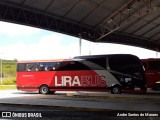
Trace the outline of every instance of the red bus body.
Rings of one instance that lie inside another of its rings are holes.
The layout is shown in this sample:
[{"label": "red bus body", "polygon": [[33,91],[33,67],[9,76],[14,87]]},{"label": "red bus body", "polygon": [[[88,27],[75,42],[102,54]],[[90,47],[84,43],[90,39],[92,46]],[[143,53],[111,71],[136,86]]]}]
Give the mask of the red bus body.
[{"label": "red bus body", "polygon": [[159,89],[157,88],[160,84],[159,81],[160,83],[160,59],[142,59],[142,63],[145,69],[145,72],[147,83],[148,88]]},{"label": "red bus body", "polygon": [[[43,84],[48,86],[51,92],[52,91],[75,91],[76,88],[76,91],[109,91],[105,88],[107,88],[107,85],[105,79],[104,81],[105,76],[102,76],[96,73],[95,71],[91,70],[77,70],[75,71],[31,71],[17,72],[17,88],[18,90],[29,91],[39,91],[40,86],[44,85]],[[36,61],[37,62],[47,62],[68,61],[72,61],[70,60],[52,60],[50,61]],[[24,62],[18,62],[18,64],[21,63],[31,63],[35,61],[23,61]],[[104,72],[102,71],[101,71],[102,73]]]},{"label": "red bus body", "polygon": [[[110,89],[112,93],[117,94],[121,93],[121,91],[138,92],[146,92],[145,85],[145,81],[141,67],[142,67],[137,57],[129,55],[123,55],[118,55],[119,59],[115,58],[114,59],[115,55],[113,55],[113,60],[120,60],[116,62],[119,64],[117,71],[114,70],[115,66],[115,61],[112,63],[109,61],[112,56],[107,56],[109,57],[103,56],[97,57],[90,60],[84,59],[74,59],[54,60],[50,60],[44,61],[40,60],[34,61],[19,61],[17,64],[17,88],[18,90],[29,91],[38,91],[43,94],[45,94],[49,92],[62,91],[102,91],[110,91]],[[132,61],[133,65],[126,66],[123,68],[121,68],[122,63],[125,65],[130,64],[125,62],[126,60],[127,62],[126,56],[128,57],[129,56],[131,61]],[[133,66],[133,70],[127,74],[128,70],[132,68]],[[110,62],[110,66],[109,67],[108,62]],[[120,73],[124,71],[126,73]],[[124,62],[123,59],[123,58],[125,58]],[[112,67],[113,65],[113,69],[112,71]],[[135,89],[140,88],[137,90]],[[137,65],[137,67],[134,66]]]},{"label": "red bus body", "polygon": [[[75,91],[76,88],[76,91],[82,90],[86,91],[90,90],[97,91],[102,91],[107,90],[103,88],[107,88],[105,80],[104,79],[103,80],[104,76],[100,76],[96,73],[93,71],[75,71],[77,72],[65,71],[55,72],[50,71],[47,71],[43,72],[28,72],[18,73],[17,82],[17,87],[19,90],[30,91],[39,91],[39,87],[43,84],[49,86],[50,90],[53,91],[58,91],[62,90],[63,91],[67,90]],[[18,80],[21,79],[21,81]]]}]

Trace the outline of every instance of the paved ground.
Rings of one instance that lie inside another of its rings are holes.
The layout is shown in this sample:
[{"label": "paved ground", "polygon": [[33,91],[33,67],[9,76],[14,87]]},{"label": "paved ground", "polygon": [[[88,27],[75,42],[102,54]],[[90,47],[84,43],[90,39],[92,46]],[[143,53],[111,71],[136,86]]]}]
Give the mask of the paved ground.
[{"label": "paved ground", "polygon": [[53,95],[41,95],[36,93],[32,93],[17,91],[0,91],[0,104],[7,104],[26,105],[39,106],[60,107],[75,108],[80,109],[97,110],[115,110],[134,111],[160,111],[160,93],[158,92],[148,92],[150,93],[139,95],[141,94],[127,94],[115,95],[104,93],[87,93],[81,92],[75,93],[71,92],[66,95],[64,92],[58,92]]},{"label": "paved ground", "polygon": [[[92,111],[85,110],[81,111],[76,109],[68,109],[53,107],[46,107],[21,105],[22,106],[16,105],[4,105],[0,104],[0,109],[3,113],[1,114],[0,112],[0,118],[1,120],[12,119],[18,119],[22,120],[22,119],[26,120],[31,119],[31,120],[35,119],[42,120],[48,120],[46,119],[53,120],[92,120],[159,120],[159,117],[150,117],[148,116],[148,112],[139,112],[115,111],[96,111],[92,110]],[[127,113],[128,115],[129,116],[124,116],[118,117],[119,114],[123,114],[122,113],[126,115]],[[143,114],[146,116],[142,116],[136,117],[130,115],[141,115]],[[34,116],[31,117],[32,114],[36,114],[38,115]],[[155,113],[154,111],[152,114],[157,115],[156,111]],[[151,112],[149,113],[151,114]]]}]

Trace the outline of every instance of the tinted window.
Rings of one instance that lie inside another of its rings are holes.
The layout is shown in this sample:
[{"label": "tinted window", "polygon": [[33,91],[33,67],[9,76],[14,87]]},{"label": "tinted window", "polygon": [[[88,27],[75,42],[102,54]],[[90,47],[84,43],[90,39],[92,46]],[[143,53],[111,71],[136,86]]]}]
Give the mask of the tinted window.
[{"label": "tinted window", "polygon": [[[102,70],[103,68],[99,65],[92,62],[83,60],[84,61],[72,61],[56,62],[49,62],[33,63],[27,63],[19,64],[19,67],[17,68],[21,69],[18,71],[52,71],[56,70],[61,71],[78,70]],[[101,63],[103,62],[99,62],[99,64]],[[97,61],[98,63],[98,60]]]},{"label": "tinted window", "polygon": [[98,64],[93,62],[87,61],[83,61],[83,64],[90,68],[92,70],[105,70],[105,68],[104,68]]},{"label": "tinted window", "polygon": [[25,71],[25,67],[26,65],[22,63],[19,63],[17,66],[17,70],[18,72]]},{"label": "tinted window", "polygon": [[143,70],[139,60],[137,59],[139,58],[127,56],[110,56],[109,59],[109,65],[111,70],[114,70],[119,72],[128,74],[132,75],[133,73],[142,71]]},{"label": "tinted window", "polygon": [[48,71],[53,71],[58,69],[59,67],[59,62],[41,62],[43,63],[39,63],[40,72],[41,71],[45,71],[43,70]]},{"label": "tinted window", "polygon": [[60,66],[58,70],[67,70],[65,71],[69,70],[67,71],[72,70],[89,70],[89,68],[80,62],[76,61],[67,61],[69,62],[65,61],[67,62],[62,62],[61,61]]},{"label": "tinted window", "polygon": [[59,63],[57,62],[44,62],[40,63],[19,63],[17,67],[17,71],[52,71],[58,69]]},{"label": "tinted window", "polygon": [[160,62],[158,61],[149,61],[148,64],[149,64],[149,68],[147,69],[156,70],[160,70]]},{"label": "tinted window", "polygon": [[[85,60],[87,61],[91,61],[89,62],[95,63],[96,66],[96,64],[104,68],[105,70],[106,68],[106,57],[102,57],[100,58],[90,58]],[[95,69],[96,69],[96,68],[95,67]]]},{"label": "tinted window", "polygon": [[39,69],[39,64],[37,63],[27,63],[26,66],[26,71],[38,71],[39,70],[38,67]]}]

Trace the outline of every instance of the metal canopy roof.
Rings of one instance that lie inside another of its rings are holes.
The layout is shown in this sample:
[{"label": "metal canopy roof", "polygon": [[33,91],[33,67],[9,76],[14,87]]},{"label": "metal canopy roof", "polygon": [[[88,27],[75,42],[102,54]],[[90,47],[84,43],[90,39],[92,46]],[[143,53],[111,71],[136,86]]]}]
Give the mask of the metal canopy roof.
[{"label": "metal canopy roof", "polygon": [[0,0],[0,20],[5,21],[32,26],[45,29],[62,33],[82,38],[90,41],[97,42],[103,42],[124,44],[141,47],[153,50],[160,50],[160,0]]}]

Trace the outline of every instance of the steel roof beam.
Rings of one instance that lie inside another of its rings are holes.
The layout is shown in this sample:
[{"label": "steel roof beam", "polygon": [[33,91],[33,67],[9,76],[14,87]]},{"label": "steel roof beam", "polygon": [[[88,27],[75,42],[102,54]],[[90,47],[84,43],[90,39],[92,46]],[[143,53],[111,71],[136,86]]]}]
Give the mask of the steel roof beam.
[{"label": "steel roof beam", "polygon": [[133,45],[134,43],[134,46],[140,47],[148,49],[156,51],[154,50],[159,49],[160,49],[160,44],[158,44],[155,42],[151,41],[147,39],[143,39],[139,37],[129,35],[116,33],[113,33],[109,35],[101,39],[102,40],[98,42],[114,43],[129,45]]},{"label": "steel roof beam", "polygon": [[126,25],[128,26],[124,28],[120,31],[124,31],[130,28],[136,24],[136,23],[140,21],[148,15],[149,14],[145,14],[139,18],[133,22],[132,22],[128,25]]},{"label": "steel roof beam", "polygon": [[[112,33],[124,25],[129,22],[130,19],[135,19],[135,18],[143,16],[150,13],[152,10],[151,5],[151,1],[149,0],[142,0],[144,1],[136,0],[132,0],[130,1],[126,4],[123,6],[118,10],[114,12],[108,17],[99,25],[96,27],[96,31],[98,31],[99,37],[95,40],[97,41],[108,35]],[[137,7],[138,5],[138,9]]]},{"label": "steel roof beam", "polygon": [[[124,28],[120,31],[123,31],[132,27],[133,26],[135,26],[133,25],[140,21],[148,15],[149,14],[144,14],[144,16],[142,16],[135,21],[133,22],[128,25],[126,25],[128,26]],[[158,7],[153,7],[152,5],[153,10],[152,13],[159,10],[159,7],[160,5],[156,6]],[[153,18],[152,21],[154,21]],[[138,31],[138,30],[139,29],[135,30]],[[131,32],[134,33],[136,32]],[[155,17],[154,19],[156,19]],[[160,18],[160,15],[159,16]]]},{"label": "steel roof beam", "polygon": [[95,24],[95,28],[97,28],[103,23],[107,21],[107,20],[113,18],[111,17],[118,14],[122,11],[123,11],[124,8],[127,8],[127,5],[130,4],[136,0],[131,0],[128,2],[120,8],[115,10],[103,20],[96,25]]},{"label": "steel roof beam", "polygon": [[[53,16],[53,15],[48,14],[40,10],[36,10],[36,8],[28,8],[26,5],[25,7],[20,5],[14,4],[10,4],[5,2],[0,2],[0,19],[1,21],[5,21],[15,23],[31,26],[49,30],[66,34],[77,37],[79,37],[79,34],[81,34],[81,37],[84,39],[91,41],[96,42],[95,40],[99,37],[99,31],[95,31],[95,29],[90,27],[86,25],[82,25],[77,22],[71,21]],[[160,44],[150,41],[147,39],[143,39],[138,37],[121,34],[116,33],[112,33],[107,36],[105,36],[99,41],[97,42],[108,42],[124,44],[137,46],[153,50],[155,50],[155,48],[160,49]],[[110,23],[115,22],[113,21],[109,21]],[[115,23],[111,24],[114,25],[114,24]],[[108,27],[106,26],[105,26],[106,28]]]},{"label": "steel roof beam", "polygon": [[160,15],[157,16],[151,20],[149,21],[145,24],[139,28],[138,28],[131,33],[133,34],[147,26],[149,24],[156,20],[160,17]]},{"label": "steel roof beam", "polygon": [[94,33],[93,29],[90,28],[86,26],[81,25],[77,23],[72,22],[48,15],[44,14],[40,12],[33,11],[19,7],[12,6],[5,4],[0,3],[0,20],[3,21],[7,21],[16,23],[26,25],[40,28],[45,29],[62,33],[64,33],[77,37],[81,34],[82,38],[85,39],[92,41],[93,39]]}]

